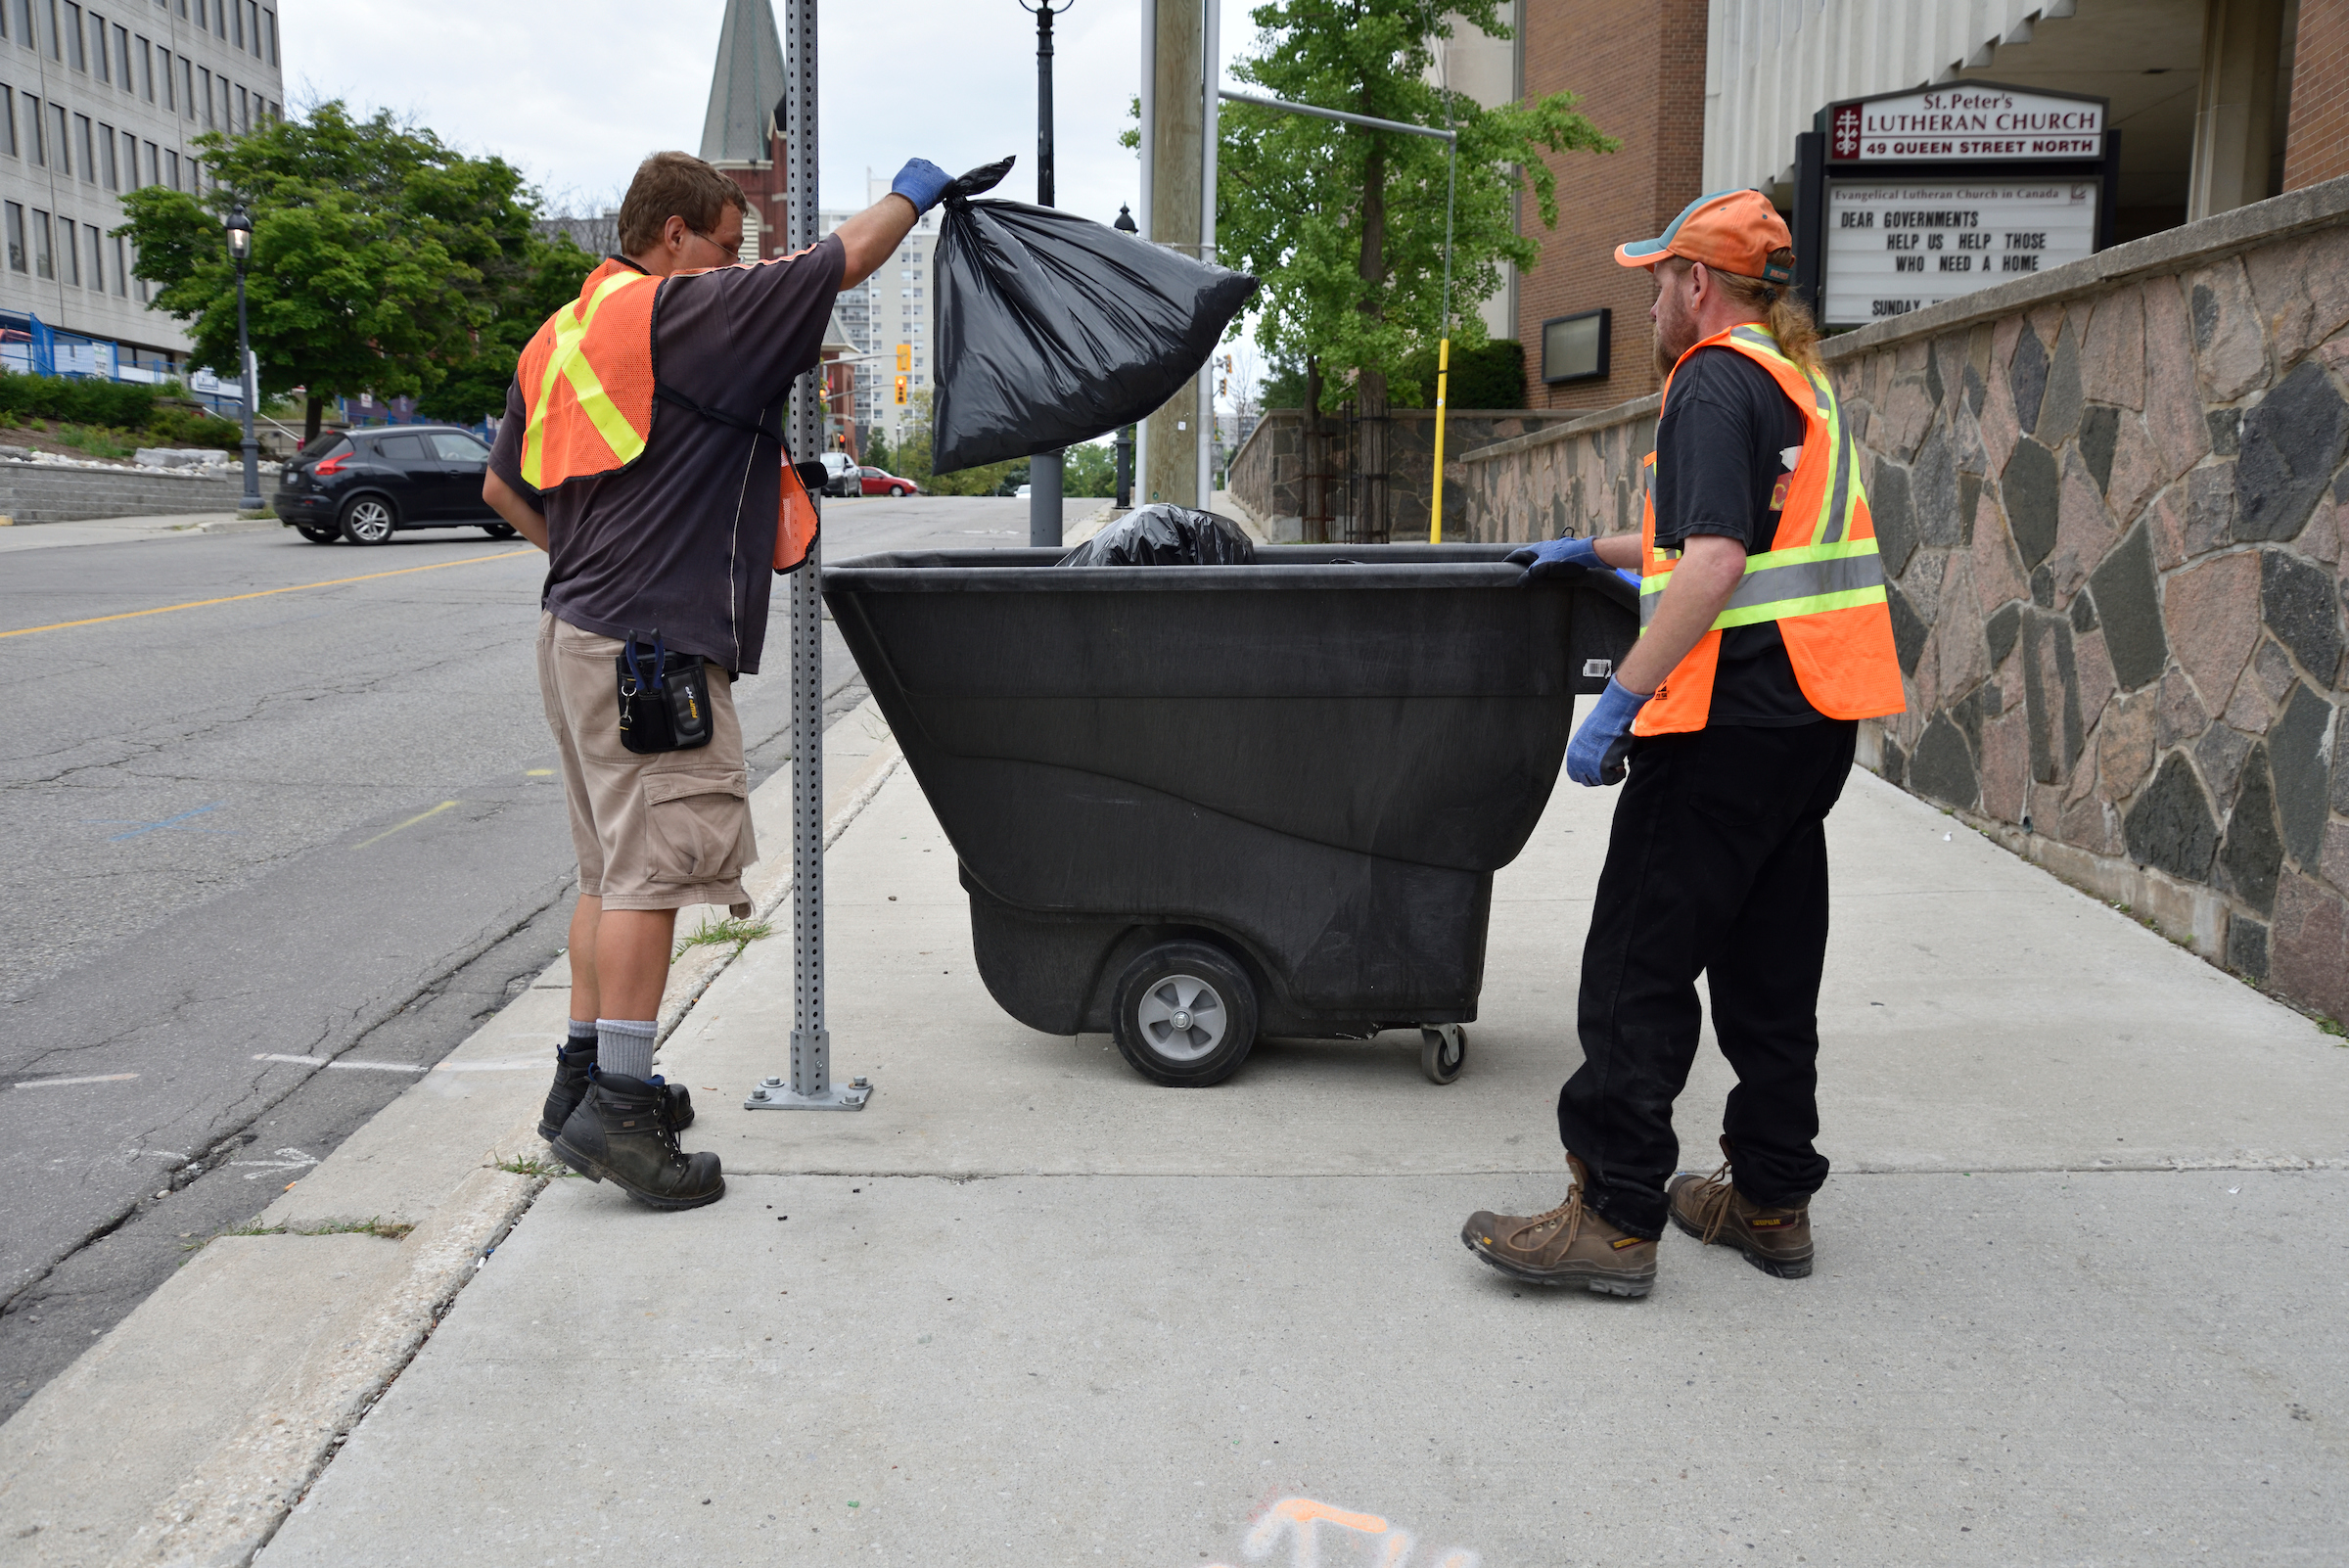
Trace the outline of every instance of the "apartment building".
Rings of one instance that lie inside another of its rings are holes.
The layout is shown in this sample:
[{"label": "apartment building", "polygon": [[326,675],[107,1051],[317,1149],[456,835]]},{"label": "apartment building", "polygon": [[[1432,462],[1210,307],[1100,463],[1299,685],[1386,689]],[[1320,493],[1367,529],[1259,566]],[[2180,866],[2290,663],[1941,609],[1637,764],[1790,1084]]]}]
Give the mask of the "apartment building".
[{"label": "apartment building", "polygon": [[209,184],[192,141],[208,130],[241,135],[267,118],[283,117],[279,17],[273,0],[0,0],[0,229],[4,229],[5,265],[0,267],[0,314],[35,316],[53,330],[119,343],[124,355],[178,365],[190,346],[177,323],[148,307],[149,287],[132,276],[128,241],[116,236],[122,194],[154,183],[199,194]]}]

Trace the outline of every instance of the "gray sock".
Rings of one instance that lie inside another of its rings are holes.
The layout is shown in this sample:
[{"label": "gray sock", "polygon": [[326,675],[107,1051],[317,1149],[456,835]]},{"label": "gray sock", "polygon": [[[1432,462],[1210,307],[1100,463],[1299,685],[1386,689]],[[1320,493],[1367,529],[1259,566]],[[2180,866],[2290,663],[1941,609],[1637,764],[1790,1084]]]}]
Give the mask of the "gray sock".
[{"label": "gray sock", "polygon": [[657,1020],[634,1021],[599,1018],[596,1022],[598,1040],[598,1066],[601,1071],[643,1080],[652,1077]]},{"label": "gray sock", "polygon": [[594,1047],[599,1039],[599,1033],[595,1022],[569,1019],[566,1045],[567,1049],[576,1049],[582,1046]]}]

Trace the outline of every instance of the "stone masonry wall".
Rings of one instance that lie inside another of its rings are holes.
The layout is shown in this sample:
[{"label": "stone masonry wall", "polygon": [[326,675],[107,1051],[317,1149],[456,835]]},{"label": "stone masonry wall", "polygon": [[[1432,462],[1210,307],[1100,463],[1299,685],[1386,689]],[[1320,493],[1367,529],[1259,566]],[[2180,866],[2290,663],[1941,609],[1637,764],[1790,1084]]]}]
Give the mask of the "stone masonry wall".
[{"label": "stone masonry wall", "polygon": [[[2349,766],[2337,766],[2349,570],[2349,179],[2337,180],[2134,243],[2041,276],[1835,339],[1825,358],[1859,443],[1884,559],[1909,710],[1864,736],[1864,755],[1886,778],[1952,808],[2006,845],[2145,918],[2214,961],[2335,1018],[2349,1018]],[[1474,537],[1512,538],[1636,527],[1636,460],[1652,438],[1652,402],[1468,455],[1460,465]]]},{"label": "stone masonry wall", "polygon": [[[1304,484],[1302,410],[1296,409],[1269,409],[1230,464],[1229,488],[1254,515],[1267,521],[1301,515]],[[1433,409],[1394,409],[1390,415],[1390,528],[1395,538],[1417,536],[1425,531],[1432,496],[1434,419]],[[1456,483],[1457,469],[1450,460],[1454,452],[1489,445],[1574,416],[1524,410],[1452,410],[1447,411],[1447,466],[1456,477],[1446,497],[1447,530],[1467,497]],[[1337,472],[1330,489],[1333,517],[1343,520],[1352,510],[1345,471],[1346,449],[1344,416],[1329,416],[1324,424],[1339,435],[1332,447]]]}]

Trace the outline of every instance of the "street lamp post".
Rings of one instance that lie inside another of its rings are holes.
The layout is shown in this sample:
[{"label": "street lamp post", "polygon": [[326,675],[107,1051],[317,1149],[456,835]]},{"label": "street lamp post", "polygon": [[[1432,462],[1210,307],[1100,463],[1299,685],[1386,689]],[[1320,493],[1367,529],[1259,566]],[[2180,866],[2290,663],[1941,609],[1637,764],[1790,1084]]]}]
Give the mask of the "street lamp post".
[{"label": "street lamp post", "polygon": [[226,236],[237,278],[238,343],[243,428],[242,448],[244,484],[239,509],[250,512],[261,510],[263,505],[258,489],[257,452],[253,422],[256,391],[249,343],[246,274],[252,249],[253,223],[242,202],[236,203],[225,221]]},{"label": "street lamp post", "polygon": [[[1052,23],[1054,16],[1070,9],[1075,0],[1064,0],[1056,12],[1049,0],[1031,5],[1025,0],[1018,2],[1036,16],[1037,43],[1037,206],[1048,207],[1055,205],[1052,61]],[[1030,460],[1030,543],[1032,547],[1059,547],[1063,541],[1063,454],[1058,450],[1034,454]]]}]

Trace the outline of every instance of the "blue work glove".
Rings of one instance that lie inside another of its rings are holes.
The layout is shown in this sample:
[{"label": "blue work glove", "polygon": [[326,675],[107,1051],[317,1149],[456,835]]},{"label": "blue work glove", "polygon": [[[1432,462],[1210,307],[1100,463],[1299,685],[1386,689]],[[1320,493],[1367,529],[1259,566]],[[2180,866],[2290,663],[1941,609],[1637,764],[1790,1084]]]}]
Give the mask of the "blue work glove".
[{"label": "blue work glove", "polygon": [[955,178],[926,160],[915,159],[906,162],[894,178],[891,189],[893,193],[902,195],[912,203],[918,214],[925,213],[937,205]]},{"label": "blue work glove", "polygon": [[1524,579],[1529,581],[1563,575],[1568,567],[1597,569],[1601,567],[1596,540],[1589,537],[1564,537],[1519,548],[1505,557],[1506,562],[1526,567]]},{"label": "blue work glove", "polygon": [[1567,772],[1574,782],[1589,787],[1619,784],[1627,774],[1626,756],[1630,747],[1632,722],[1650,698],[1634,693],[1611,677],[1584,723],[1573,736],[1567,752]]}]

